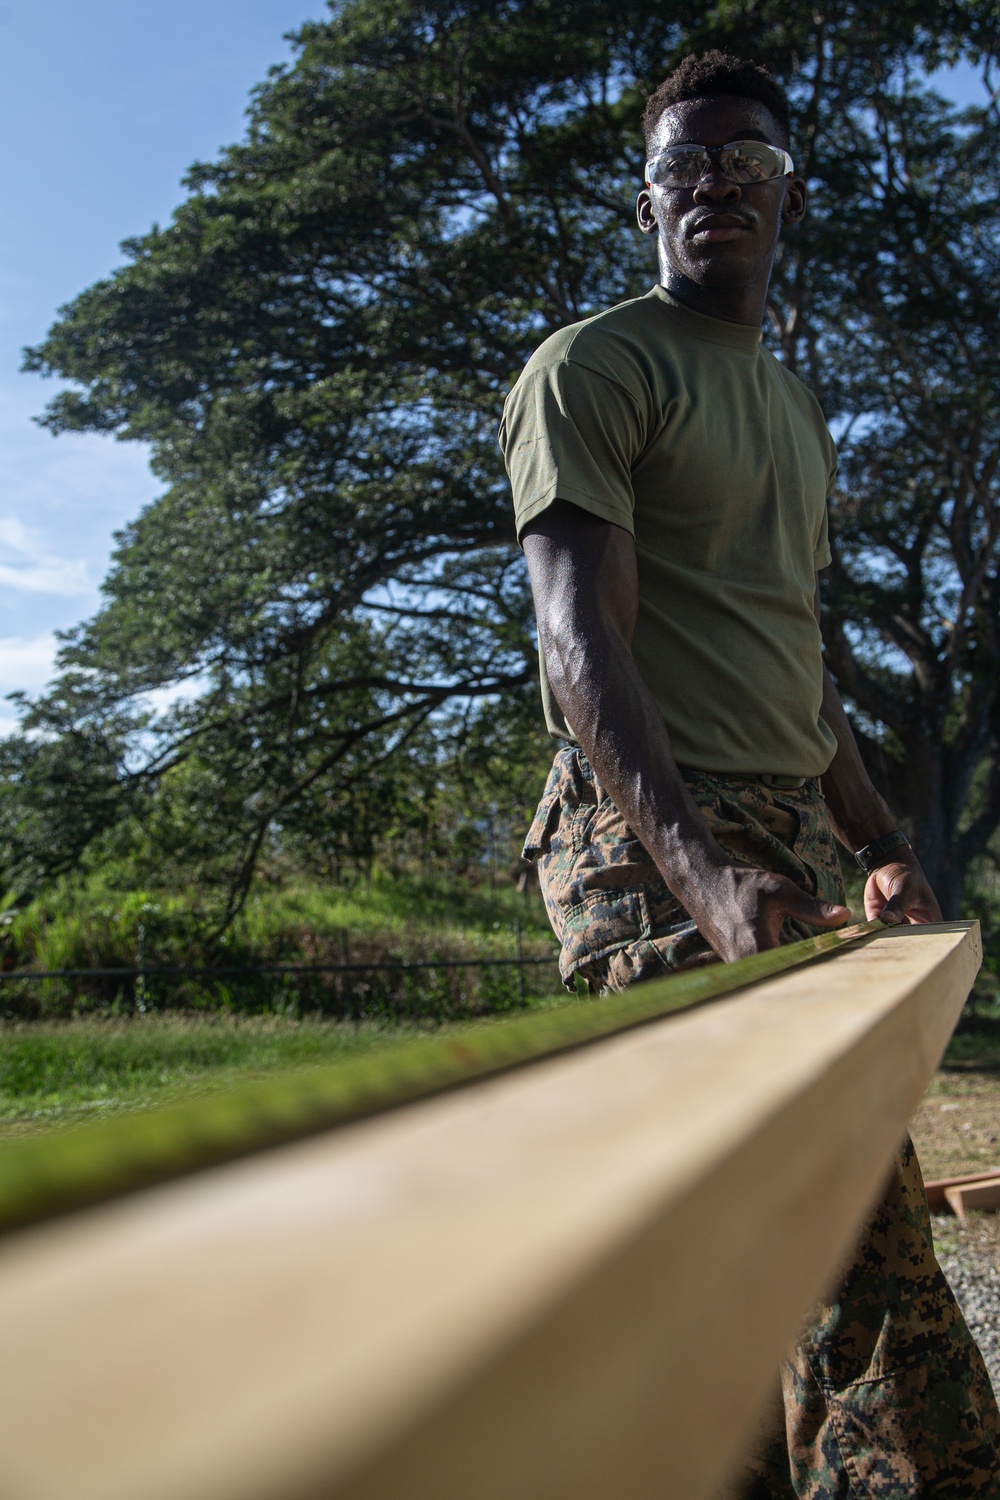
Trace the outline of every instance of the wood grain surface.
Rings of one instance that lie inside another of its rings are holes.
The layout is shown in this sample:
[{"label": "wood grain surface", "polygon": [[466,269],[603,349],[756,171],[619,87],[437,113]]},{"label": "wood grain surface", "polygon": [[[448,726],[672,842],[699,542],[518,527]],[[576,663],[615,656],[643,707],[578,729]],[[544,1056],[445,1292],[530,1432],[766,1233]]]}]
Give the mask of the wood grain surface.
[{"label": "wood grain surface", "polygon": [[6,1500],[660,1500],[706,1500],[727,1470],[808,1305],[831,1281],[878,1190],[896,1143],[941,1054],[980,961],[975,923],[895,930],[720,1002],[402,1109],[9,1237],[0,1247],[0,1488]]}]

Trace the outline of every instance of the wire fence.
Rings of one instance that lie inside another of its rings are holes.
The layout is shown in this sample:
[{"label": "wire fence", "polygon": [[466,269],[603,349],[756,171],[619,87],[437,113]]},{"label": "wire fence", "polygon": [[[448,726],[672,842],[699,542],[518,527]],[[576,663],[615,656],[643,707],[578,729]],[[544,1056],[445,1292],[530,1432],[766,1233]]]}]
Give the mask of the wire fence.
[{"label": "wire fence", "polygon": [[[512,955],[499,957],[359,960],[339,962],[185,965],[161,963],[55,969],[0,970],[0,1008],[9,1016],[37,1017],[96,1009],[140,1013],[169,1009],[224,1010],[291,1015],[314,1013],[347,1019],[449,1020],[519,1009],[556,989],[552,982],[532,983],[533,976],[558,965],[558,955]],[[38,994],[38,987],[51,986],[57,993]]]},{"label": "wire fence", "polygon": [[96,967],[48,970],[22,970],[0,971],[0,981],[68,979],[92,976],[111,977],[169,976],[174,977],[213,976],[252,976],[260,974],[306,974],[364,972],[380,970],[397,971],[550,965],[558,963],[558,955],[536,957],[475,958],[454,960],[436,959],[415,961],[377,960],[352,963],[229,965],[195,966],[150,964],[142,966]]}]

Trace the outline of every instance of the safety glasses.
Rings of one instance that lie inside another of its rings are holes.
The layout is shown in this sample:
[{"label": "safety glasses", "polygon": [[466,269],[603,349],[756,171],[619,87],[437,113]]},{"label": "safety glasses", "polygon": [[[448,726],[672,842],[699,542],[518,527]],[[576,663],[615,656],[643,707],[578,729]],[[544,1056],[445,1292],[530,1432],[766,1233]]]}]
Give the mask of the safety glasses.
[{"label": "safety glasses", "polygon": [[708,147],[695,144],[680,144],[669,147],[645,164],[647,184],[666,189],[690,188],[696,186],[713,167],[717,167],[727,180],[742,186],[791,174],[795,168],[788,152],[757,140],[742,140],[715,147]]}]

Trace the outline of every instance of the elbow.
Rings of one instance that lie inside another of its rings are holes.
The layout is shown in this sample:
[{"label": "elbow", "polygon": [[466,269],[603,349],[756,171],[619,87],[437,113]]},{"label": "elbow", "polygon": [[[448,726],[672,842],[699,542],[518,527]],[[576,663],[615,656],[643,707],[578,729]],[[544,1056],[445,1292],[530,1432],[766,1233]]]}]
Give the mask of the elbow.
[{"label": "elbow", "polygon": [[566,620],[550,617],[538,620],[539,647],[545,663],[546,672],[550,686],[558,701],[563,706],[563,694],[571,685],[581,666],[582,649],[575,634]]},{"label": "elbow", "polygon": [[608,680],[616,654],[624,648],[621,638],[606,620],[589,618],[582,620],[573,615],[562,612],[539,620],[539,640],[550,686],[564,713],[574,724],[582,710]]}]

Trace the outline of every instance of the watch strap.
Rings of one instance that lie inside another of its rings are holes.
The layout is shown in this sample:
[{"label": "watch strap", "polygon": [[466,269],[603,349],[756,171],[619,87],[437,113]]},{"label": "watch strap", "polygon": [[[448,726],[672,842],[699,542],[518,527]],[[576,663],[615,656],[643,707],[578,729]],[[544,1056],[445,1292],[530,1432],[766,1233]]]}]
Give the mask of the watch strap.
[{"label": "watch strap", "polygon": [[864,872],[868,874],[889,862],[893,853],[901,849],[911,847],[907,838],[901,831],[895,830],[876,839],[855,852],[855,858]]}]

